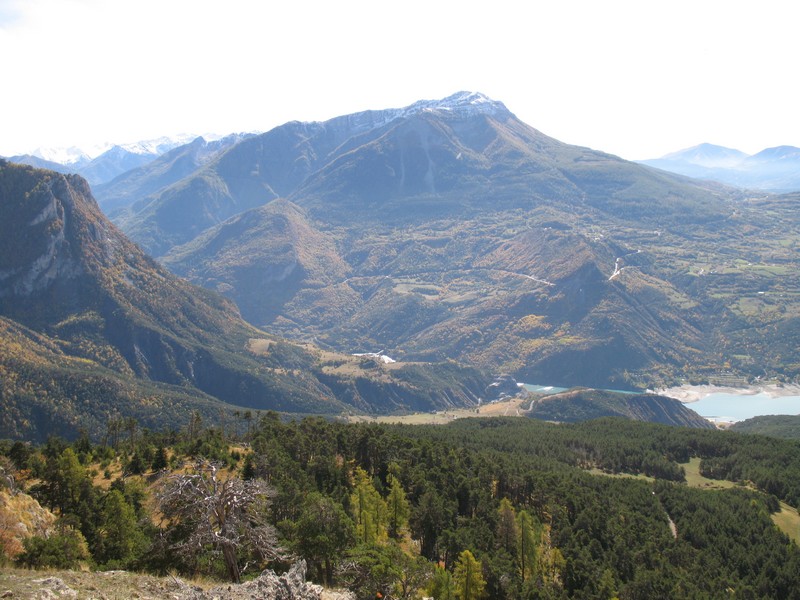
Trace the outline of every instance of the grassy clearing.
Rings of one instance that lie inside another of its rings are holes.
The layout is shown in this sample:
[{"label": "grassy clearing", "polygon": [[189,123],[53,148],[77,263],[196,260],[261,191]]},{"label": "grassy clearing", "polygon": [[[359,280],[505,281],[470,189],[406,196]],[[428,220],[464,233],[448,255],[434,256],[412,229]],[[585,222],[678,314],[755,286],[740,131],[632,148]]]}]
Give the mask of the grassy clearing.
[{"label": "grassy clearing", "polygon": [[599,468],[595,467],[587,470],[588,473],[595,475],[600,475],[615,478],[619,478],[636,479],[649,482],[654,482],[655,478],[642,474],[618,473],[611,473],[603,470]]},{"label": "grassy clearing", "polygon": [[681,464],[685,472],[687,486],[704,489],[728,489],[737,486],[735,482],[720,480],[709,479],[700,474],[699,468],[701,459],[698,457],[694,457],[687,463]]},{"label": "grassy clearing", "polygon": [[391,424],[440,425],[447,424],[458,418],[507,416],[520,416],[519,409],[524,400],[515,398],[507,401],[493,403],[482,406],[477,410],[473,408],[465,408],[453,409],[428,413],[415,413],[407,415],[391,415],[374,417],[362,415],[355,415],[347,418],[348,422],[371,422]]},{"label": "grassy clearing", "polygon": [[774,522],[791,540],[800,545],[800,515],[796,509],[781,501],[781,511],[770,516]]},{"label": "grassy clearing", "polygon": [[272,345],[276,344],[275,340],[263,339],[259,339],[255,338],[249,340],[248,344],[247,349],[251,352],[258,355],[267,355]]},{"label": "grassy clearing", "polygon": [[[776,526],[797,544],[800,544],[800,515],[796,509],[781,501],[781,511],[770,516]],[[735,487],[737,483],[721,480],[713,480],[706,478],[699,473],[700,458],[696,457],[691,459],[689,463],[682,464],[685,470],[687,483],[689,486],[704,489],[723,489]]]}]

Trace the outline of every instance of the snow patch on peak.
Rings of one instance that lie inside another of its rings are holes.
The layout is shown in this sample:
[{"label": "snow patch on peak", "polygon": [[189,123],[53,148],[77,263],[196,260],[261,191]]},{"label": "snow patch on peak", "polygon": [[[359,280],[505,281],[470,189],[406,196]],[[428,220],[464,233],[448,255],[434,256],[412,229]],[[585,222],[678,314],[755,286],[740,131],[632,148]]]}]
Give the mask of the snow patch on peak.
[{"label": "snow patch on peak", "polygon": [[487,114],[492,115],[508,111],[502,102],[496,101],[479,92],[461,91],[445,98],[437,100],[421,100],[403,109],[399,109],[406,117],[419,112],[427,112],[446,111],[458,114],[462,116],[470,116],[476,114]]},{"label": "snow patch on peak", "polygon": [[[442,99],[434,100],[421,100],[403,108],[392,108],[381,110],[369,110],[334,118],[324,123],[325,127],[345,127],[350,135],[357,135],[366,131],[386,125],[398,119],[408,118],[421,113],[436,113],[452,115],[462,118],[467,118],[480,114],[494,115],[503,114],[511,114],[502,102],[493,100],[478,92],[468,92],[462,91]],[[320,126],[320,122],[308,123],[292,122],[297,126],[305,127]]]}]

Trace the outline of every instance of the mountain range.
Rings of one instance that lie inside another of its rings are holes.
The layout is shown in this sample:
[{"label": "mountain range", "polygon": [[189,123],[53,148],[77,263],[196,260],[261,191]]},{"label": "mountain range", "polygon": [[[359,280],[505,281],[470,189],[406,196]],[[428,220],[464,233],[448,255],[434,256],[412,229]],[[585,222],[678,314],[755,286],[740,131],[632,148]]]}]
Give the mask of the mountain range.
[{"label": "mountain range", "polygon": [[740,151],[711,144],[706,143],[669,154],[660,158],[639,161],[643,164],[692,177],[716,181],[737,187],[776,192],[800,191],[800,148],[789,146],[781,146],[765,149],[753,155],[748,155]]},{"label": "mountain range", "polygon": [[191,148],[183,147],[97,190],[98,201],[132,239],[175,273],[235,300],[246,320],[271,332],[344,352],[384,351],[402,360],[455,360],[537,383],[619,388],[646,387],[686,377],[702,380],[730,369],[742,376],[794,377],[800,363],[791,342],[798,324],[795,196],[754,196],[738,189],[677,175],[555,140],[520,121],[503,104],[476,93],[461,92],[443,100],[419,102],[406,108],[358,113],[315,123],[291,122],[237,143],[200,165],[177,159]]},{"label": "mountain range", "polygon": [[[147,164],[170,150],[191,142],[200,136],[183,135],[174,137],[164,137],[125,144],[106,145],[91,151],[86,151],[76,147],[64,148],[40,148],[30,154],[17,155],[7,158],[12,162],[47,169],[66,174],[77,173],[94,186],[109,182],[116,177],[133,169]],[[233,134],[227,138],[240,139],[248,134]]]},{"label": "mountain range", "polygon": [[[329,413],[427,409],[474,402],[484,393],[489,373],[509,373],[519,380],[552,385],[634,389],[719,377],[791,379],[800,375],[800,282],[796,266],[800,194],[759,194],[666,172],[551,138],[517,119],[502,103],[477,93],[461,92],[440,100],[422,101],[404,108],[361,112],[315,123],[289,122],[263,134],[231,137],[211,142],[198,138],[91,189],[82,178],[2,163],[4,219],[0,304],[8,373],[39,373],[36,386],[11,385],[10,429],[46,430],[25,405],[30,394],[70,397],[58,419],[76,423],[78,393],[64,383],[100,377],[118,410],[153,420],[160,412],[147,404],[162,393],[207,415],[235,407]],[[159,262],[152,260],[105,219],[101,207],[131,239]],[[110,409],[104,406],[88,424],[97,431]],[[398,362],[370,359],[386,354]]]},{"label": "mountain range", "polygon": [[324,352],[312,346],[292,344],[245,324],[233,303],[170,274],[126,238],[100,211],[84,178],[0,161],[0,362],[2,402],[0,437],[42,439],[51,433],[74,435],[81,426],[96,435],[114,418],[132,416],[149,427],[180,426],[195,411],[215,421],[240,409],[309,413],[380,412],[405,409],[421,410],[474,404],[489,381],[480,372],[449,363],[440,365],[406,363],[386,366],[367,358]]}]

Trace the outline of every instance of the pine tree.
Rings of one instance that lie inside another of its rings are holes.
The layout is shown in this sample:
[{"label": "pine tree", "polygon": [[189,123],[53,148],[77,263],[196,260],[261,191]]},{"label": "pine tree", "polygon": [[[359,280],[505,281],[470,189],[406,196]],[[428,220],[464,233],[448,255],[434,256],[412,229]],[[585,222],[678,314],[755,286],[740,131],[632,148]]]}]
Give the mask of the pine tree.
[{"label": "pine tree", "polygon": [[163,469],[166,469],[168,465],[168,459],[166,451],[163,445],[159,445],[158,449],[157,449],[152,462],[151,467],[154,472],[157,472]]},{"label": "pine tree", "polygon": [[306,498],[301,515],[296,524],[295,550],[310,562],[317,565],[320,578],[327,586],[332,583],[335,562],[353,542],[354,536],[353,523],[340,503],[317,492],[313,492]]},{"label": "pine tree", "polygon": [[134,509],[119,490],[113,489],[104,497],[102,505],[102,523],[99,533],[98,547],[95,551],[95,557],[101,564],[125,567],[143,551],[146,542],[145,537],[137,523]]}]

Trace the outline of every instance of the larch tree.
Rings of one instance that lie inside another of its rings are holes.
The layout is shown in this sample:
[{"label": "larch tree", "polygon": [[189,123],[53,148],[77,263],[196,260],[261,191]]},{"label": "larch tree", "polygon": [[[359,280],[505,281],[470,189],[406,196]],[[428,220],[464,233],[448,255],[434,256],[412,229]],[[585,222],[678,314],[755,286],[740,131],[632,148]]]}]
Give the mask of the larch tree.
[{"label": "larch tree", "polygon": [[386,502],[388,511],[388,533],[389,537],[396,539],[400,538],[403,530],[407,527],[410,513],[410,507],[404,490],[398,479],[390,474],[389,479],[390,487]]},{"label": "larch tree", "polygon": [[477,600],[483,597],[485,587],[486,583],[483,577],[481,563],[475,559],[472,553],[468,550],[465,550],[460,554],[454,570],[453,577],[455,597],[461,600]]},{"label": "larch tree", "polygon": [[498,512],[498,518],[496,530],[496,538],[498,546],[506,550],[512,556],[516,555],[516,550],[518,534],[517,533],[516,513],[512,503],[506,498],[502,498]]},{"label": "larch tree", "polygon": [[354,475],[354,490],[351,496],[351,508],[356,527],[356,535],[358,542],[366,544],[373,544],[386,538],[387,510],[386,504],[372,483],[366,471],[357,466]]},{"label": "larch tree", "polygon": [[536,575],[537,563],[537,556],[540,536],[538,535],[537,528],[534,520],[527,511],[521,510],[517,516],[518,548],[517,556],[520,574],[523,581],[524,581]]}]

